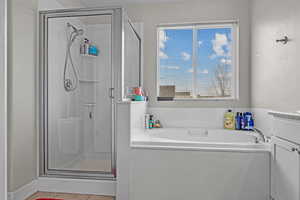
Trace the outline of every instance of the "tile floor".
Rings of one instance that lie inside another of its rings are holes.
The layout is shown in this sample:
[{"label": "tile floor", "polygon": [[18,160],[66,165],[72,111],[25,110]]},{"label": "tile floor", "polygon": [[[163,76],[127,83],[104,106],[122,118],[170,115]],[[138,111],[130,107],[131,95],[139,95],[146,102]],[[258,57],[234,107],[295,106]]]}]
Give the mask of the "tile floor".
[{"label": "tile floor", "polygon": [[59,193],[41,192],[37,192],[30,197],[25,200],[34,200],[38,198],[54,198],[66,200],[114,200],[114,198],[109,196],[88,195],[84,194],[77,194],[63,193]]}]

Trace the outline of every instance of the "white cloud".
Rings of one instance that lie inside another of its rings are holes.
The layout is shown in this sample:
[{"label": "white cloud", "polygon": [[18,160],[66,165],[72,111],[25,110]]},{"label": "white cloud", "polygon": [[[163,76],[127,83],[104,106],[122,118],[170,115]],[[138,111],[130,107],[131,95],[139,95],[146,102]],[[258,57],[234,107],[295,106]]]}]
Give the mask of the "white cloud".
[{"label": "white cloud", "polygon": [[186,61],[187,61],[191,59],[191,55],[186,52],[181,52],[182,59]]},{"label": "white cloud", "polygon": [[215,38],[216,39],[212,40],[213,49],[215,53],[215,56],[211,57],[214,58],[220,56],[225,56],[225,50],[224,50],[225,48],[228,49],[229,43],[228,39],[226,35],[227,34],[221,34],[217,33],[215,34]]},{"label": "white cloud", "polygon": [[198,45],[200,48],[203,43],[203,41],[198,41]]},{"label": "white cloud", "polygon": [[[197,70],[197,74],[207,74],[210,72],[206,69],[202,69],[204,70]],[[189,73],[193,73],[194,72],[193,68],[191,68],[186,71]]]},{"label": "white cloud", "polygon": [[198,71],[198,73],[203,74],[208,74],[210,72],[206,69]]},{"label": "white cloud", "polygon": [[212,60],[218,57],[217,56],[216,54],[213,54],[208,57]]},{"label": "white cloud", "polygon": [[166,32],[164,30],[160,30],[159,33],[159,47],[160,49],[164,49],[165,48],[165,44],[169,38],[166,36]]},{"label": "white cloud", "polygon": [[193,68],[191,68],[186,71],[189,73],[193,73],[194,69],[193,71]]},{"label": "white cloud", "polygon": [[165,52],[161,51],[159,53],[159,57],[162,59],[168,59],[168,56]]},{"label": "white cloud", "polygon": [[232,60],[230,59],[223,58],[219,61],[223,64],[227,64],[228,65],[232,64]]},{"label": "white cloud", "polygon": [[227,47],[228,52],[226,56],[231,57],[232,55],[232,43],[230,42]]},{"label": "white cloud", "polygon": [[180,68],[180,66],[163,66],[161,67],[167,69],[172,70],[179,70]]}]

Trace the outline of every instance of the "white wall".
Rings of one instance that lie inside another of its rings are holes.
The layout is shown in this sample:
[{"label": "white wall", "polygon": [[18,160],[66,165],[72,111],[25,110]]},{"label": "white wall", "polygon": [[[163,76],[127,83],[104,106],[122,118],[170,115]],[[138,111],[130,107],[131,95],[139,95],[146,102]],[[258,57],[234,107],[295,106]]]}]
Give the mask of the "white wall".
[{"label": "white wall", "polygon": [[[166,3],[150,3],[130,4],[126,5],[128,16],[135,22],[142,22],[144,26],[144,85],[150,95],[150,107],[156,107],[160,106],[167,107],[229,107],[233,106],[240,107],[250,107],[250,69],[249,65],[250,41],[250,31],[249,0],[190,0],[177,3],[172,2]],[[205,101],[171,102],[157,102],[156,97],[156,25],[163,23],[197,22],[205,21],[226,20],[231,19],[238,19],[240,22],[240,99],[237,101]]]},{"label": "white wall", "polygon": [[[36,106],[35,87],[35,80],[36,42],[37,35],[36,33],[38,0],[22,1],[24,0],[9,0],[8,3],[8,175],[8,191],[15,191],[22,186],[37,178],[37,154],[38,150],[37,143],[37,134],[35,126],[35,110]],[[55,1],[40,0],[39,8],[62,8],[62,6]]]},{"label": "white wall", "polygon": [[7,45],[6,47],[7,39],[7,33],[6,35],[7,27],[7,16],[6,9],[7,4],[6,0],[2,0],[0,3],[0,60],[0,98],[0,154],[0,199],[5,200],[7,199],[7,106],[7,70],[6,61],[7,63],[6,55]]},{"label": "white wall", "polygon": [[37,153],[37,144],[35,122],[35,71],[36,49],[36,31],[37,1],[35,0],[26,1],[18,0],[10,0],[8,3],[8,15],[9,19],[8,28],[8,54],[9,52],[8,61],[8,121],[8,140],[9,162],[8,166],[9,172],[9,191],[13,191],[36,178],[37,174]]},{"label": "white wall", "polygon": [[63,6],[58,2],[55,0],[38,0],[38,10],[47,10],[58,9],[62,9],[65,7]]},{"label": "white wall", "polygon": [[[251,13],[252,17],[252,57],[251,61],[252,65],[251,87],[252,97],[252,107],[258,108],[271,109],[283,111],[295,111],[300,110],[300,95],[299,91],[300,63],[299,57],[300,41],[300,28],[299,24],[300,14],[300,2],[297,0],[287,0],[283,1],[279,0],[253,0],[252,11]],[[276,43],[275,40],[283,37],[285,35],[289,36],[291,40],[288,44],[284,45],[280,43]]]}]

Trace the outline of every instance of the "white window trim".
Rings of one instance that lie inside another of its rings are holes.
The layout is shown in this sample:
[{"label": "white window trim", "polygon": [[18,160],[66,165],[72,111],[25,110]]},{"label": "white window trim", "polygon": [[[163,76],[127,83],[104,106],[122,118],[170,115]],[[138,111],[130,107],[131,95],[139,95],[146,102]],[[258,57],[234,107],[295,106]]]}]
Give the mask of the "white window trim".
[{"label": "white window trim", "polygon": [[[156,37],[157,42],[156,57],[156,61],[157,65],[156,70],[156,97],[160,97],[159,96],[160,78],[160,59],[159,54],[160,50],[159,41],[159,31],[166,29],[186,29],[190,28],[194,31],[200,28],[221,28],[232,27],[232,36],[233,38],[232,42],[233,64],[233,90],[233,94],[229,97],[224,97],[202,98],[174,98],[173,101],[230,101],[239,100],[239,20],[226,20],[224,21],[211,21],[196,23],[192,23],[170,24],[161,24],[157,25],[156,32],[157,36]],[[196,48],[195,42],[197,42],[197,34],[193,34],[193,54],[192,59],[193,57],[192,66],[195,71],[196,69],[195,56],[197,50]],[[194,76],[193,81],[193,85],[195,85],[196,80]],[[193,87],[193,94],[195,94],[195,87]],[[196,73],[193,73],[193,77],[194,75]]]}]

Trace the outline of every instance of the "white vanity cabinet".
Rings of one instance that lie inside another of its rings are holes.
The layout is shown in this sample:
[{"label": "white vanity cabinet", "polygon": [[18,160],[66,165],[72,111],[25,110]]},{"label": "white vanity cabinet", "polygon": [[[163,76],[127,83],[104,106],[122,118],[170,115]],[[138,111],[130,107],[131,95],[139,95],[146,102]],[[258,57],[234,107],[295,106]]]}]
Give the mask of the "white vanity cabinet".
[{"label": "white vanity cabinet", "polygon": [[273,137],[272,140],[272,171],[271,169],[272,177],[272,184],[271,193],[272,199],[277,200],[299,200],[300,198],[299,192],[300,186],[299,182],[300,178],[300,156],[299,152],[300,148],[300,145],[277,137]]}]

